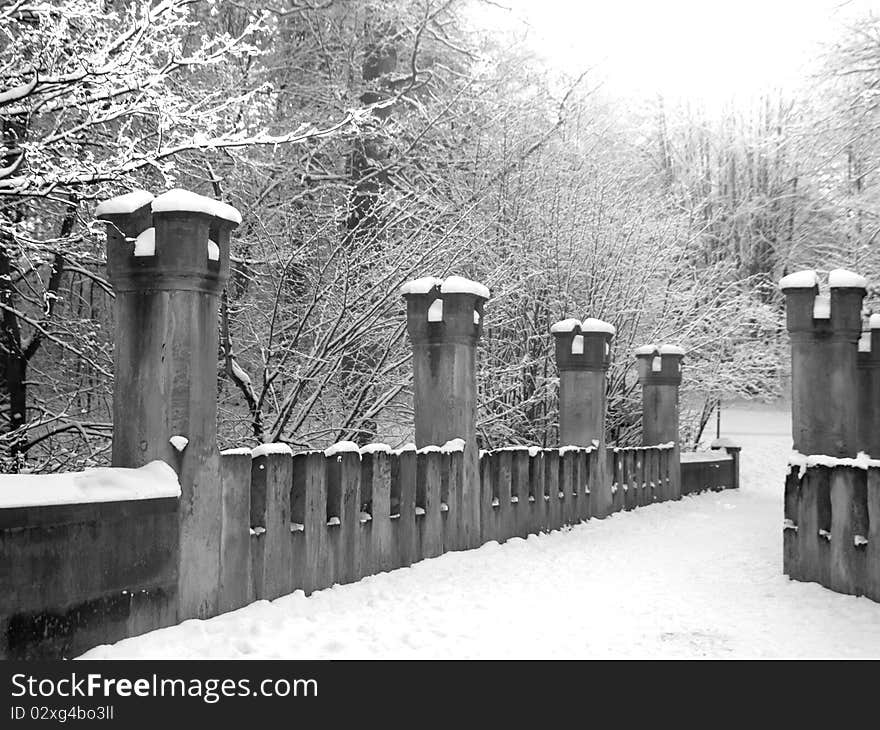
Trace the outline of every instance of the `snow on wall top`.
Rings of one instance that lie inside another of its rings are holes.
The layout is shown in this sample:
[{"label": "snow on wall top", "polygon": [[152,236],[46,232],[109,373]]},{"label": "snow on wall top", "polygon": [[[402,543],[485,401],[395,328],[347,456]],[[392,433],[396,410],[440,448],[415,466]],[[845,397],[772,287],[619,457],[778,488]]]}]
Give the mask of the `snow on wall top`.
[{"label": "snow on wall top", "polygon": [[130,214],[154,200],[154,196],[150,192],[143,190],[137,189],[129,193],[117,196],[101,202],[97,207],[95,211],[95,216],[100,217],[105,215],[120,214]]},{"label": "snow on wall top", "polygon": [[30,507],[180,497],[181,491],[176,472],[163,461],[155,460],[139,468],[102,467],[89,469],[79,472],[42,475],[17,474],[13,475],[0,475],[0,508]]},{"label": "snow on wall top", "polygon": [[426,294],[436,287],[440,288],[441,293],[469,293],[486,299],[490,298],[489,288],[484,285],[459,276],[450,276],[445,279],[427,276],[405,283],[400,290],[401,295],[412,294]]},{"label": "snow on wall top", "polygon": [[552,334],[570,332],[574,330],[576,326],[580,327],[581,332],[606,332],[613,335],[616,333],[615,327],[607,322],[594,318],[588,318],[582,321],[573,318],[569,318],[557,322],[552,325],[550,329]]},{"label": "snow on wall top", "polygon": [[828,278],[828,283],[830,288],[867,288],[867,279],[859,274],[840,268],[830,271]]},{"label": "snow on wall top", "polygon": [[680,463],[694,463],[732,461],[732,456],[720,450],[712,451],[682,451],[680,454]]},{"label": "snow on wall top", "polygon": [[818,285],[819,279],[815,270],[803,270],[788,275],[782,278],[779,283],[780,290],[792,288],[812,288]]},{"label": "snow on wall top", "polygon": [[152,201],[152,212],[188,211],[204,213],[240,224],[242,220],[240,213],[232,206],[217,200],[182,189],[176,188],[164,193]]}]

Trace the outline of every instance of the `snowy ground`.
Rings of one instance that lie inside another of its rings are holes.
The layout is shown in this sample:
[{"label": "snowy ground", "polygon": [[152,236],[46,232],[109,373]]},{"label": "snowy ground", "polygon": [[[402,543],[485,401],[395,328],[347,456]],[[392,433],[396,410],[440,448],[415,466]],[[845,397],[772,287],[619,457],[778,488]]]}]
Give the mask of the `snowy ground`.
[{"label": "snowy ground", "polygon": [[191,621],[87,652],[85,658],[495,658],[880,657],[880,603],[833,593],[816,585],[791,582],[781,572],[782,479],[791,445],[789,414],[765,410],[724,411],[721,432],[743,443],[742,490],[688,497],[679,502],[656,505],[552,534],[486,545],[476,551],[448,554],[413,566],[316,593],[308,599],[298,592],[271,602],[263,601],[208,621]]}]

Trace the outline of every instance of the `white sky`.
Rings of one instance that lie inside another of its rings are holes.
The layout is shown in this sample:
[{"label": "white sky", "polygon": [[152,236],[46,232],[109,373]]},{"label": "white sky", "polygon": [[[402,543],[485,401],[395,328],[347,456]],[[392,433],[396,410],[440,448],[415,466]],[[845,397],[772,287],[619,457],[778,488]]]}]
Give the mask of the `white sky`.
[{"label": "white sky", "polygon": [[790,88],[806,75],[808,65],[820,52],[820,42],[833,43],[846,19],[869,11],[880,12],[880,0],[625,0],[497,0],[531,27],[531,45],[556,67],[574,74],[598,62],[607,87],[627,95],[654,96],[658,93],[712,106],[759,93],[766,88]]}]

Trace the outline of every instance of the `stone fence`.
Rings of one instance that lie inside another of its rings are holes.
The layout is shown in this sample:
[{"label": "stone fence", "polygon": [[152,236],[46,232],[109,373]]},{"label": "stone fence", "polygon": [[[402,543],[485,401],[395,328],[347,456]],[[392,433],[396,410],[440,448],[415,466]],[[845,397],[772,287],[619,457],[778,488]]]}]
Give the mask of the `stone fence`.
[{"label": "stone fence", "polygon": [[0,658],[70,657],[94,646],[192,618],[204,618],[299,589],[306,593],[485,543],[536,534],[703,490],[738,487],[738,448],[731,447],[694,457],[679,454],[678,395],[684,351],[672,346],[647,346],[635,352],[643,400],[643,447],[617,448],[605,446],[606,377],[614,328],[597,320],[565,320],[552,326],[559,374],[560,446],[556,448],[512,447],[480,452],[476,432],[476,356],[489,290],[462,277],[417,279],[402,287],[413,354],[415,443],[400,449],[342,442],[325,451],[294,453],[283,443],[219,452],[216,441],[217,300],[229,274],[229,235],[241,219],[233,208],[185,191],[171,191],[158,197],[139,191],[101,204],[96,215],[107,224],[109,278],[116,292],[113,468],[61,476],[30,493],[27,489],[52,477],[5,477],[18,485],[0,505]]}]

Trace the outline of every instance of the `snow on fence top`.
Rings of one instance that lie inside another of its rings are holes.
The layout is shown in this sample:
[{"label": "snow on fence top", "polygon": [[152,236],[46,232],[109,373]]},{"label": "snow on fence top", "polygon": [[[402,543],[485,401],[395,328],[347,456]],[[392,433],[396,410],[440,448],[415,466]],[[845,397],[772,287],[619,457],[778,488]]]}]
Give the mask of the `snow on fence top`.
[{"label": "snow on fence top", "polygon": [[95,210],[96,217],[115,214],[130,214],[154,200],[154,196],[148,191],[138,189],[129,193],[111,198],[100,203]]},{"label": "snow on fence top", "polygon": [[[340,441],[323,450],[324,456],[328,457],[337,456],[344,453],[356,453],[360,455],[379,453],[396,454],[411,451],[421,454],[435,452],[445,453],[462,452],[466,446],[463,438],[454,438],[441,445],[431,445],[417,449],[413,443],[407,443],[397,449],[393,449],[386,443],[371,443],[361,447],[351,441]],[[254,448],[242,447],[227,449],[221,452],[223,455],[248,454],[255,458],[269,454],[293,454],[291,448],[285,443],[276,442],[261,444]]]},{"label": "snow on fence top", "polygon": [[407,282],[400,289],[401,295],[414,294],[429,294],[435,287],[439,287],[441,293],[469,293],[486,299],[490,299],[490,290],[484,285],[459,276],[450,276],[445,279],[429,276]]},{"label": "snow on fence top", "polygon": [[795,466],[799,467],[799,477],[803,477],[808,467],[817,466],[822,466],[831,468],[841,466],[864,469],[880,467],[880,459],[872,459],[866,452],[859,452],[855,458],[840,458],[824,455],[806,455],[793,450],[788,461],[789,468]]},{"label": "snow on fence top", "polygon": [[251,455],[253,459],[270,454],[286,454],[290,455],[293,453],[291,449],[287,444],[279,442],[274,442],[272,443],[264,443],[259,445],[251,450]]},{"label": "snow on fence top", "polygon": [[812,288],[818,285],[819,279],[815,270],[804,270],[787,275],[782,278],[779,283],[780,290],[785,290],[791,288]]},{"label": "snow on fence top", "polygon": [[217,200],[182,189],[176,188],[166,192],[154,199],[151,206],[154,213],[159,212],[186,211],[204,213],[240,224],[242,220],[240,213],[232,206]]},{"label": "snow on fence top", "polygon": [[867,279],[859,274],[843,269],[839,268],[829,272],[828,283],[830,288],[867,288]]},{"label": "snow on fence top", "polygon": [[581,322],[574,318],[569,318],[556,322],[550,327],[551,334],[572,332],[578,326],[581,332],[605,332],[613,335],[617,332],[614,326],[601,320],[594,318],[587,318]]},{"label": "snow on fence top", "polygon": [[21,474],[0,476],[0,508],[30,507],[180,497],[181,491],[176,472],[163,461],[155,460],[139,468],[93,468],[78,472],[42,475]]}]

